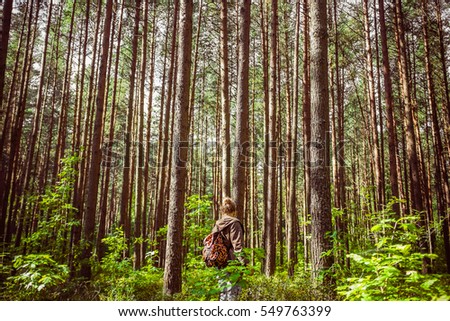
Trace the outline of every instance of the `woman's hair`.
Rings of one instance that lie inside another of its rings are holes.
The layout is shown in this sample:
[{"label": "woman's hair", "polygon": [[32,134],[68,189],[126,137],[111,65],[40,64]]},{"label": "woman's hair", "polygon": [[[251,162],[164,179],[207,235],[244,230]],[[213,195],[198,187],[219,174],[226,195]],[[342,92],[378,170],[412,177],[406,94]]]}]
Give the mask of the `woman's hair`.
[{"label": "woman's hair", "polygon": [[227,215],[235,217],[237,216],[236,211],[236,205],[234,201],[229,197],[225,197],[223,200],[221,208],[222,215],[226,214]]}]

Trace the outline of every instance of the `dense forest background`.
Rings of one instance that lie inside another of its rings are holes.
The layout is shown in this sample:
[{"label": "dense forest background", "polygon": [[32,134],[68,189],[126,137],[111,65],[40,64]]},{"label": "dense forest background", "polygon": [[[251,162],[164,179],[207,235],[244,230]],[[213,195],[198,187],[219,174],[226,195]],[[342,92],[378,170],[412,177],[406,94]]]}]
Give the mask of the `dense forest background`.
[{"label": "dense forest background", "polygon": [[[2,0],[1,4],[0,73],[0,190],[1,296],[3,300],[215,300],[221,290],[216,279],[226,274],[243,286],[242,300],[450,300],[449,176],[450,156],[450,3],[439,0],[241,0],[237,1],[187,0],[46,0]],[[245,229],[245,254],[252,262],[247,266],[232,264],[222,271],[205,267],[201,259],[202,241],[220,215],[220,202],[225,195],[233,197]]]}]

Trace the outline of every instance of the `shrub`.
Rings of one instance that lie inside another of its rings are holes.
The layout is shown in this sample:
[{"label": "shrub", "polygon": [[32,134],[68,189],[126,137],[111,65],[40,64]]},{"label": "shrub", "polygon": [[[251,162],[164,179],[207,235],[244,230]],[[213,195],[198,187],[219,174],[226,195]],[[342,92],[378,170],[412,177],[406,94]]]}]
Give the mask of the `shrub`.
[{"label": "shrub", "polygon": [[128,250],[126,244],[122,229],[116,229],[114,233],[105,238],[103,241],[107,246],[108,250],[97,269],[97,273],[95,276],[94,283],[99,292],[98,297],[101,300],[145,300],[150,301],[163,299],[162,290],[163,282],[162,284],[163,274],[162,270],[149,265],[144,266],[141,270],[133,271],[132,261],[128,258],[122,258],[123,252]]},{"label": "shrub", "polygon": [[375,248],[358,254],[353,252],[349,256],[353,263],[352,275],[344,280],[338,287],[338,293],[346,300],[450,300],[450,291],[449,280],[440,275],[434,274],[422,274],[421,271],[423,262],[437,258],[434,254],[419,253],[416,243],[421,239],[421,230],[417,226],[419,216],[412,216],[399,219],[386,218],[371,228],[376,240]]},{"label": "shrub", "polygon": [[244,266],[238,261],[230,261],[227,267],[222,269],[207,267],[200,256],[193,254],[188,254],[188,258],[185,267],[183,278],[183,292],[175,298],[178,300],[188,300],[211,301],[219,300],[219,295],[225,285],[221,285],[225,279],[233,285],[238,285],[244,288],[247,286],[250,277],[253,273],[253,268],[249,266]]},{"label": "shrub", "polygon": [[272,276],[268,277],[263,274],[258,274],[249,279],[246,287],[244,288],[240,299],[243,300],[270,301],[308,301],[328,299],[332,297],[331,290],[325,287],[319,289],[315,289],[311,281],[311,277],[306,273],[300,272],[296,272],[293,277],[289,277],[286,271],[278,271]]},{"label": "shrub", "polygon": [[56,290],[58,286],[64,284],[67,280],[69,273],[68,265],[58,264],[49,254],[31,254],[23,256],[21,255],[15,257],[13,261],[13,267],[15,270],[15,275],[8,277],[6,285],[7,298],[13,300],[46,300],[57,299],[60,293]]},{"label": "shrub", "polygon": [[221,289],[219,287],[220,270],[213,268],[207,268],[200,255],[197,255],[193,253],[188,253],[188,254],[183,275],[183,289],[182,293],[175,297],[178,300],[187,300],[189,301],[194,300],[203,301],[218,300]]}]

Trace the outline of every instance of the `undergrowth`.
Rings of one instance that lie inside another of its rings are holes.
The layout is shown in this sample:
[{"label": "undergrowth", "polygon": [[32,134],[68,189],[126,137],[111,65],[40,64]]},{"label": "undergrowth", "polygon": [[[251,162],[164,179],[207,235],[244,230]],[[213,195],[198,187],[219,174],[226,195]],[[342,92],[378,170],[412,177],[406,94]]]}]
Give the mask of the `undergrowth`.
[{"label": "undergrowth", "polygon": [[[370,239],[363,250],[356,247],[347,255],[351,264],[349,269],[336,263],[331,271],[334,282],[331,286],[315,285],[318,280],[312,280],[309,271],[299,262],[293,276],[288,275],[286,266],[279,267],[275,274],[269,277],[262,273],[263,251],[259,249],[244,249],[244,254],[255,264],[244,266],[237,261],[232,262],[225,269],[207,268],[201,259],[202,239],[209,231],[213,222],[209,217],[211,203],[207,197],[192,196],[187,201],[188,214],[185,223],[184,256],[182,292],[170,297],[164,296],[163,291],[164,270],[153,265],[157,251],[148,251],[144,266],[138,270],[134,270],[132,259],[123,257],[123,253],[130,252],[122,230],[117,229],[103,240],[107,250],[105,256],[100,260],[92,258],[93,276],[89,282],[70,275],[70,270],[58,254],[53,255],[51,251],[19,255],[11,249],[8,253],[4,251],[1,257],[0,274],[0,300],[84,300],[145,301],[175,300],[192,301],[217,301],[225,280],[242,288],[240,300],[265,301],[363,300],[383,301],[392,300],[450,300],[450,278],[449,274],[421,273],[425,265],[435,266],[440,258],[434,254],[427,254],[421,246],[424,232],[418,223],[419,215],[398,218],[393,217],[389,205],[383,213],[374,213]],[[49,240],[49,233],[54,227],[67,222],[56,220],[50,225],[42,226],[39,232],[30,236],[27,240],[29,247],[38,248],[44,244],[59,250],[64,244],[63,239]],[[336,256],[344,250],[336,246],[343,243],[336,239],[335,247],[330,255]],[[63,198],[62,193],[52,195],[53,203]],[[67,213],[72,214],[72,209],[64,208]]]}]

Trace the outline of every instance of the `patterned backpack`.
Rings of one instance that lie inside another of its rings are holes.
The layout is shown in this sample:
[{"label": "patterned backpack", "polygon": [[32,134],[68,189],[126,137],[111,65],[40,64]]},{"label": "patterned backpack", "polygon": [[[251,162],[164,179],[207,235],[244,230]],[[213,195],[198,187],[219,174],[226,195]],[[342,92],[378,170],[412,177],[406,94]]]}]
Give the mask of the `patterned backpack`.
[{"label": "patterned backpack", "polygon": [[212,267],[223,268],[227,266],[228,262],[228,255],[229,251],[232,246],[231,242],[224,236],[222,232],[228,225],[222,229],[215,232],[211,233],[205,238],[203,242],[204,246],[202,253],[203,260],[207,267]]}]

